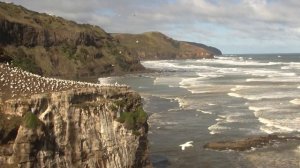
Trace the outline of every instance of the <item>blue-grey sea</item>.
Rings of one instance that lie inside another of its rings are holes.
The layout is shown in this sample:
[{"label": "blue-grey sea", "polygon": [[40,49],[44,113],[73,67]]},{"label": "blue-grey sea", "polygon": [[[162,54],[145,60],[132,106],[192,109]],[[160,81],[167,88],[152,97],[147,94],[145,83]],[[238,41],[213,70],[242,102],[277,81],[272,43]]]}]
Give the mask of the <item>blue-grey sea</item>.
[{"label": "blue-grey sea", "polygon": [[[128,75],[120,77],[99,78],[100,83],[114,83],[127,84],[134,90],[140,93],[144,102],[144,109],[149,113],[149,134],[150,154],[154,167],[162,168],[166,167],[177,168],[266,168],[300,168],[300,141],[291,141],[284,143],[278,143],[266,147],[243,152],[205,150],[203,144],[212,141],[233,140],[271,134],[277,134],[291,136],[300,136],[300,54],[249,54],[247,55],[231,55],[217,56],[213,59],[189,60],[172,60],[146,61],[142,62],[145,67],[158,71],[152,73]],[[179,145],[189,141],[193,141],[193,146],[182,150]]]}]

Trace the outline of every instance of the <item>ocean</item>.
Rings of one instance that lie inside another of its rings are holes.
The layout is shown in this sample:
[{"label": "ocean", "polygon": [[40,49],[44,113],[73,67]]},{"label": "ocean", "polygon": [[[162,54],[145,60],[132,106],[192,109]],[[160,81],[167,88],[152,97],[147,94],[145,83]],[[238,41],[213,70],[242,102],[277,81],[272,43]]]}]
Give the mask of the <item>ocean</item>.
[{"label": "ocean", "polygon": [[[243,152],[227,151],[217,151],[204,149],[203,144],[214,141],[231,140],[273,134],[300,137],[300,54],[249,54],[247,55],[230,55],[218,56],[214,59],[188,60],[170,60],[148,61],[141,62],[146,67],[158,71],[152,73],[128,75],[120,77],[99,78],[100,83],[115,83],[126,84],[141,94],[144,104],[144,109],[149,113],[149,138],[151,159],[155,167],[160,168],[168,167],[181,168],[185,167],[190,168],[239,168],[248,168],[265,167],[280,168],[284,167],[295,168],[300,168],[300,141],[291,141],[284,143],[276,143],[270,146]],[[188,141],[193,141],[193,147],[188,148],[183,151],[179,145]]]}]

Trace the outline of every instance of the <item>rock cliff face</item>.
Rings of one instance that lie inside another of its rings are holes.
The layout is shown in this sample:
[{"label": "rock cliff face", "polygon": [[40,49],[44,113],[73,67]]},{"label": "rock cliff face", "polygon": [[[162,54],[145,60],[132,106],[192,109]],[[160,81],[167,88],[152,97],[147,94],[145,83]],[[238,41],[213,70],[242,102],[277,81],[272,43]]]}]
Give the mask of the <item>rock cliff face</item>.
[{"label": "rock cliff face", "polygon": [[138,57],[142,60],[149,60],[170,59],[193,59],[212,58],[216,55],[222,55],[221,51],[216,48],[197,43],[187,42],[181,41],[177,41],[159,32],[149,32],[141,34],[113,34],[113,37],[119,40],[120,44],[130,49],[131,53]]},{"label": "rock cliff face", "polygon": [[31,11],[16,5],[0,2],[0,61],[11,61],[14,65],[22,68],[28,71],[46,76],[54,76],[64,78],[76,78],[97,76],[114,74],[118,74],[126,72],[139,71],[144,69],[137,58],[131,54],[126,48],[122,46],[111,36],[99,27],[85,24],[80,24],[57,17]]},{"label": "rock cliff face", "polygon": [[[147,122],[128,130],[122,123],[117,121],[118,116],[123,112],[135,113],[135,110],[141,106],[141,99],[139,95],[133,92],[129,91],[127,87],[102,87],[100,88],[84,88],[52,93],[32,95],[31,98],[15,99],[11,99],[1,103],[1,114],[0,163],[1,167],[88,167],[92,168],[99,167],[115,168],[134,167],[143,167],[149,164],[147,154]],[[14,123],[14,121],[19,121],[13,125],[15,129],[7,129],[1,124],[6,123]]]}]

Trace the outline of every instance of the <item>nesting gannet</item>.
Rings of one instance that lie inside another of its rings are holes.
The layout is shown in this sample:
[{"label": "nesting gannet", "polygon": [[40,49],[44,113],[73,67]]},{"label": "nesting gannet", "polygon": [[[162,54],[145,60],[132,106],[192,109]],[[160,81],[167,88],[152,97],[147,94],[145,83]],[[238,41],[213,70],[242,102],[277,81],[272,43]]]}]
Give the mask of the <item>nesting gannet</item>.
[{"label": "nesting gannet", "polygon": [[185,150],[186,147],[192,147],[193,146],[192,142],[193,144],[193,141],[189,141],[185,143],[178,146],[181,146],[181,149],[184,150]]}]

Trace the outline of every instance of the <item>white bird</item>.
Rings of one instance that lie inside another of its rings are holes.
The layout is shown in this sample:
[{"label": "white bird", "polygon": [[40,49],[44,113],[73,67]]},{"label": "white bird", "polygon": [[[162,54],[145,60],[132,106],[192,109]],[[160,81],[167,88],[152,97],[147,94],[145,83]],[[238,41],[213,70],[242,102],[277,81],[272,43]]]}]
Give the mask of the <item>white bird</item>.
[{"label": "white bird", "polygon": [[181,146],[181,149],[184,150],[185,150],[186,147],[193,147],[193,143],[192,145],[193,141],[189,141],[185,143],[178,146]]}]

